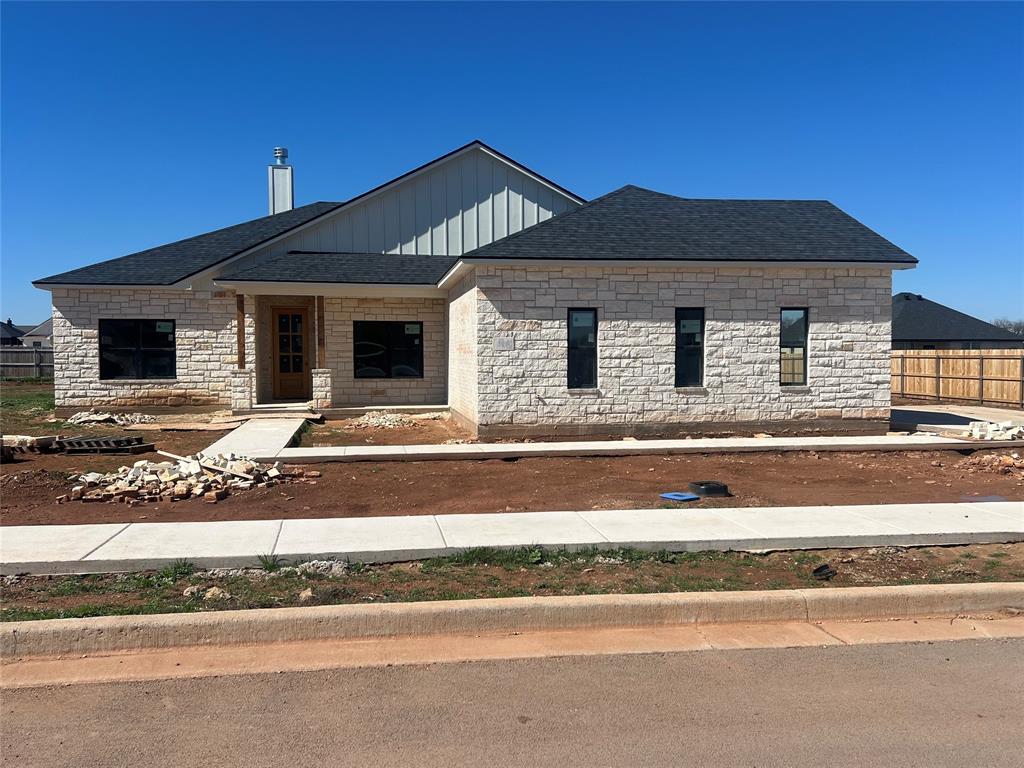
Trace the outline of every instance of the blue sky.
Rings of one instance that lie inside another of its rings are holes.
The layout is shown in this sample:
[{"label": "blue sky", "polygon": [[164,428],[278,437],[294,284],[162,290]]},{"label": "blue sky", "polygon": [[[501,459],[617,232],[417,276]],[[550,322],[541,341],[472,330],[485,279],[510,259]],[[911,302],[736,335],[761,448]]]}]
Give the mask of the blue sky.
[{"label": "blue sky", "polygon": [[1018,3],[706,4],[390,4],[2,3],[2,316],[37,322],[48,314],[48,294],[30,287],[32,279],[264,215],[266,166],[274,145],[288,145],[296,172],[296,203],[346,199],[477,137],[587,198],[630,183],[689,197],[827,198],[921,259],[917,270],[896,273],[895,290],[912,290],[986,319],[1024,313],[1024,5]]}]

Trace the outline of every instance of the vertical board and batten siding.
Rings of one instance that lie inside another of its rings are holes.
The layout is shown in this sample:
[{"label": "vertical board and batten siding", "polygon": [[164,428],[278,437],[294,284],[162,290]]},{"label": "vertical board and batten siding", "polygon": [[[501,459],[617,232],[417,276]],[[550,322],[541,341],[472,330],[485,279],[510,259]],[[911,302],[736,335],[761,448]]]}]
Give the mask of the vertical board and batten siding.
[{"label": "vertical board and batten siding", "polygon": [[479,149],[473,149],[403,181],[391,189],[355,204],[321,223],[274,244],[265,254],[275,257],[290,250],[431,255],[460,255],[578,206],[575,201],[504,162]]}]

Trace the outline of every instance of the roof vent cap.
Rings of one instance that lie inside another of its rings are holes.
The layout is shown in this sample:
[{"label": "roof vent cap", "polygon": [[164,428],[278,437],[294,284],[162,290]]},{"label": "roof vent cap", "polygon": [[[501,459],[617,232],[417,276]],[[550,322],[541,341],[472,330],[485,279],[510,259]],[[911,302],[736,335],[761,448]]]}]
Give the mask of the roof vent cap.
[{"label": "roof vent cap", "polygon": [[281,165],[287,164],[288,154],[287,148],[283,147],[275,147],[273,151],[276,164]]}]

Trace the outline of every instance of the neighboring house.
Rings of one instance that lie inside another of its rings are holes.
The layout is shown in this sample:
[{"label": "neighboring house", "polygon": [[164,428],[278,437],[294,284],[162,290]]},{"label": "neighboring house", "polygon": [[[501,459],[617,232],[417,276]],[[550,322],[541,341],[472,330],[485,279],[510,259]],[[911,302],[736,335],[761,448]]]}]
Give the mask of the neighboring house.
[{"label": "neighboring house", "polygon": [[320,202],[292,209],[291,167],[280,163],[269,168],[271,216],[39,280],[35,284],[52,292],[57,404],[62,407],[228,406],[241,411],[276,401],[310,401],[318,408],[449,404],[457,420],[482,435],[618,433],[743,424],[883,430],[888,419],[891,271],[913,267],[917,260],[826,201],[685,199],[629,185],[589,202],[480,142],[474,142],[344,203]]},{"label": "neighboring house", "polygon": [[44,348],[48,348],[52,347],[52,317],[27,331],[22,337],[22,345],[26,347]]},{"label": "neighboring house", "polygon": [[912,293],[904,292],[892,296],[892,348],[898,350],[929,349],[1024,349],[1024,338],[1009,331]]},{"label": "neighboring house", "polygon": [[13,324],[10,318],[5,322],[0,322],[0,346],[22,346],[21,340],[25,333],[25,328]]}]

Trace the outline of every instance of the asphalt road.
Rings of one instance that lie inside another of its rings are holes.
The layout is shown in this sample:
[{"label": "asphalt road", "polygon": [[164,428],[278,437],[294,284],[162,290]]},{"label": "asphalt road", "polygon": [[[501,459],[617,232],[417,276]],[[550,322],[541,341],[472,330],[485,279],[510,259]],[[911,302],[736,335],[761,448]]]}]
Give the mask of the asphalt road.
[{"label": "asphalt road", "polygon": [[1024,747],[1024,640],[987,640],[944,643],[563,658],[362,669],[3,691],[2,763],[11,766],[404,766],[801,766],[828,768],[843,766],[1020,766]]}]

